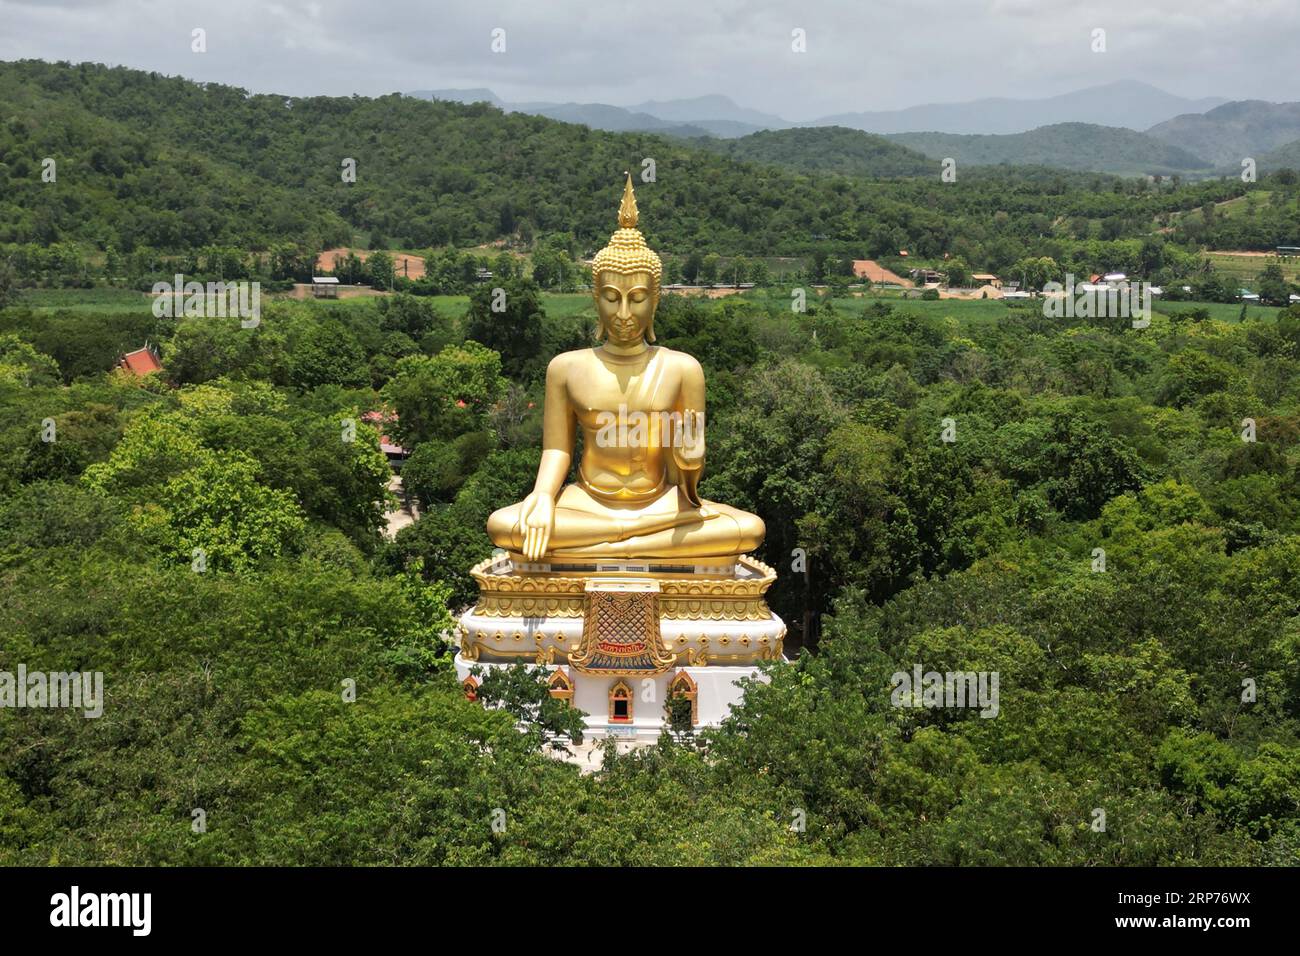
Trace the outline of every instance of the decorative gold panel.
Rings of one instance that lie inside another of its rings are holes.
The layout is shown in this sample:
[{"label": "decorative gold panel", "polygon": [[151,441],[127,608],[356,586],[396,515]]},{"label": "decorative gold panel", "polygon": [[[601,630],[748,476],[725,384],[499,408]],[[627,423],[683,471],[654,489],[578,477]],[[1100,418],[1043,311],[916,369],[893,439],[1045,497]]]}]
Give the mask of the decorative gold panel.
[{"label": "decorative gold panel", "polygon": [[[713,577],[698,575],[648,575],[659,583],[659,617],[664,620],[751,621],[767,620],[771,615],[763,596],[777,577],[773,569],[749,556],[742,556],[738,561],[753,577]],[[494,575],[489,569],[499,560],[490,557],[472,569],[471,573],[479,585],[480,595],[474,611],[480,616],[519,618],[579,618],[585,615],[584,589],[590,580],[618,580],[618,576],[607,573],[582,577],[543,572],[515,572]]]}]

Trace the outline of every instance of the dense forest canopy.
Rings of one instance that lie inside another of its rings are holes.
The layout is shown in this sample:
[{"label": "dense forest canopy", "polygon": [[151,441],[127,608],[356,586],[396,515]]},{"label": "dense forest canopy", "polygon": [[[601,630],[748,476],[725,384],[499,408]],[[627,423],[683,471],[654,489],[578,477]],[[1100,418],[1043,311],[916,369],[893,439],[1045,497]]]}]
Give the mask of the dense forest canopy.
[{"label": "dense forest canopy", "polygon": [[[489,552],[485,516],[528,491],[537,465],[541,371],[553,353],[590,341],[591,310],[559,316],[525,282],[510,293],[532,303],[490,334],[479,302],[457,311],[406,295],[329,305],[271,301],[255,330],[230,319],[156,319],[140,306],[115,312],[16,306],[0,313],[0,663],[105,673],[103,718],[29,708],[0,720],[0,861],[36,863],[757,863],[1292,864],[1300,855],[1300,309],[1229,325],[1193,309],[1158,312],[1148,330],[1100,320],[1046,320],[1040,310],[954,302],[946,315],[921,314],[912,303],[814,300],[805,316],[759,294],[715,302],[666,297],[656,327],[661,343],[697,354],[708,372],[711,448],[703,493],[759,512],[769,527],[762,557],[781,572],[772,603],[791,625],[794,663],[776,667],[720,730],[609,761],[592,777],[542,755],[542,734],[517,732],[513,715],[464,700],[440,635],[474,592],[467,568]],[[1000,716],[891,707],[891,673],[924,667],[1000,672]],[[414,452],[402,474],[427,510],[392,541],[379,536],[387,469],[370,425],[343,442],[338,425],[384,403],[401,413],[399,436]],[[161,344],[162,378],[103,373],[112,337],[125,324]],[[794,548],[807,552],[809,573],[791,570]],[[492,830],[493,808],[508,809],[506,832]]]}]

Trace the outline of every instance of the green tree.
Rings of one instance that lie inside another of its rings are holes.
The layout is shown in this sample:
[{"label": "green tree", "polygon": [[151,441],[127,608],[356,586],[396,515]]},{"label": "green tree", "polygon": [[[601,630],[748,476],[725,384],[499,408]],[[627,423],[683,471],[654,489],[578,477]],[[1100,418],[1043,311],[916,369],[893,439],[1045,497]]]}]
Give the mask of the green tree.
[{"label": "green tree", "polygon": [[388,403],[399,415],[393,427],[395,437],[410,448],[430,440],[448,440],[466,432],[481,429],[487,413],[505,392],[506,380],[501,377],[501,355],[475,341],[468,341],[462,346],[450,346],[432,357],[420,355],[406,357],[398,361],[393,379],[385,386],[384,394]]},{"label": "green tree", "polygon": [[192,561],[196,549],[203,550],[207,567],[212,570],[249,571],[267,559],[298,550],[306,523],[291,493],[267,488],[258,481],[259,467],[253,459],[238,453],[218,458],[210,454],[201,457],[196,466],[181,473],[158,489],[158,505],[147,505],[141,519],[151,533],[156,533],[169,552],[181,561]]},{"label": "green tree", "polygon": [[1290,285],[1286,282],[1280,266],[1276,263],[1270,263],[1257,278],[1257,290],[1262,304],[1286,307],[1292,290]]},{"label": "green tree", "polygon": [[292,339],[289,354],[289,381],[298,388],[311,389],[324,385],[339,385],[347,387],[359,387],[368,384],[369,378],[364,352],[352,332],[338,320],[318,319],[301,324]]},{"label": "green tree", "polygon": [[499,706],[525,726],[535,741],[535,747],[540,750],[543,745],[560,745],[562,738],[574,743],[582,743],[585,726],[583,713],[564,700],[551,696],[548,683],[549,669],[523,663],[515,663],[505,667],[492,668],[482,672],[476,698],[488,706]]},{"label": "green tree", "polygon": [[394,258],[388,253],[382,249],[371,253],[366,260],[365,265],[366,276],[375,288],[384,289],[391,289],[394,281]]},{"label": "green tree", "polygon": [[0,336],[0,384],[26,387],[55,384],[60,380],[59,369],[55,360],[41,353],[16,335],[5,334]]},{"label": "green tree", "polygon": [[513,280],[495,288],[477,287],[471,295],[469,309],[466,316],[466,337],[499,353],[504,371],[511,377],[520,377],[528,370],[536,372],[539,368],[543,326],[545,316],[537,286],[529,280]]}]

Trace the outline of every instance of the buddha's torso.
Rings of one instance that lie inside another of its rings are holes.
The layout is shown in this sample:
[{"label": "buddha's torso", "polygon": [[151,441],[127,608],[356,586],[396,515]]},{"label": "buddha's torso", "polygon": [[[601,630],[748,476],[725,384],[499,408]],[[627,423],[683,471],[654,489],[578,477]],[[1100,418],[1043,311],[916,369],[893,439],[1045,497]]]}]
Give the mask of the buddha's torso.
[{"label": "buddha's torso", "polygon": [[604,355],[593,349],[575,353],[566,384],[570,407],[582,432],[583,450],[578,472],[583,486],[596,497],[612,502],[642,503],[661,495],[668,485],[667,471],[671,454],[672,422],[678,418],[681,377],[676,351],[652,346],[635,361]]}]

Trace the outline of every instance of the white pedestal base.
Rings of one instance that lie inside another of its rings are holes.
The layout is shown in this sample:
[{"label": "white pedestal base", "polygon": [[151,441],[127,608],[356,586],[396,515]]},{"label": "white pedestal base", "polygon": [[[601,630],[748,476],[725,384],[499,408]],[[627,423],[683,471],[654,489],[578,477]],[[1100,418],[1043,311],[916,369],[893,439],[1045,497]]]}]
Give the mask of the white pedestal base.
[{"label": "white pedestal base", "polygon": [[[744,695],[738,683],[743,678],[768,679],[755,666],[710,666],[700,667],[677,667],[657,676],[624,678],[583,674],[571,667],[564,667],[574,686],[573,706],[586,714],[587,736],[598,739],[609,736],[644,742],[656,741],[666,725],[665,704],[669,683],[684,670],[696,684],[696,729],[718,726]],[[631,721],[610,720],[609,690],[621,679],[633,690]],[[457,678],[463,681],[472,674],[471,668],[479,668],[484,675],[492,668],[511,666],[502,662],[467,662],[459,652],[455,659]],[[566,665],[534,665],[528,665],[549,672]]]}]

